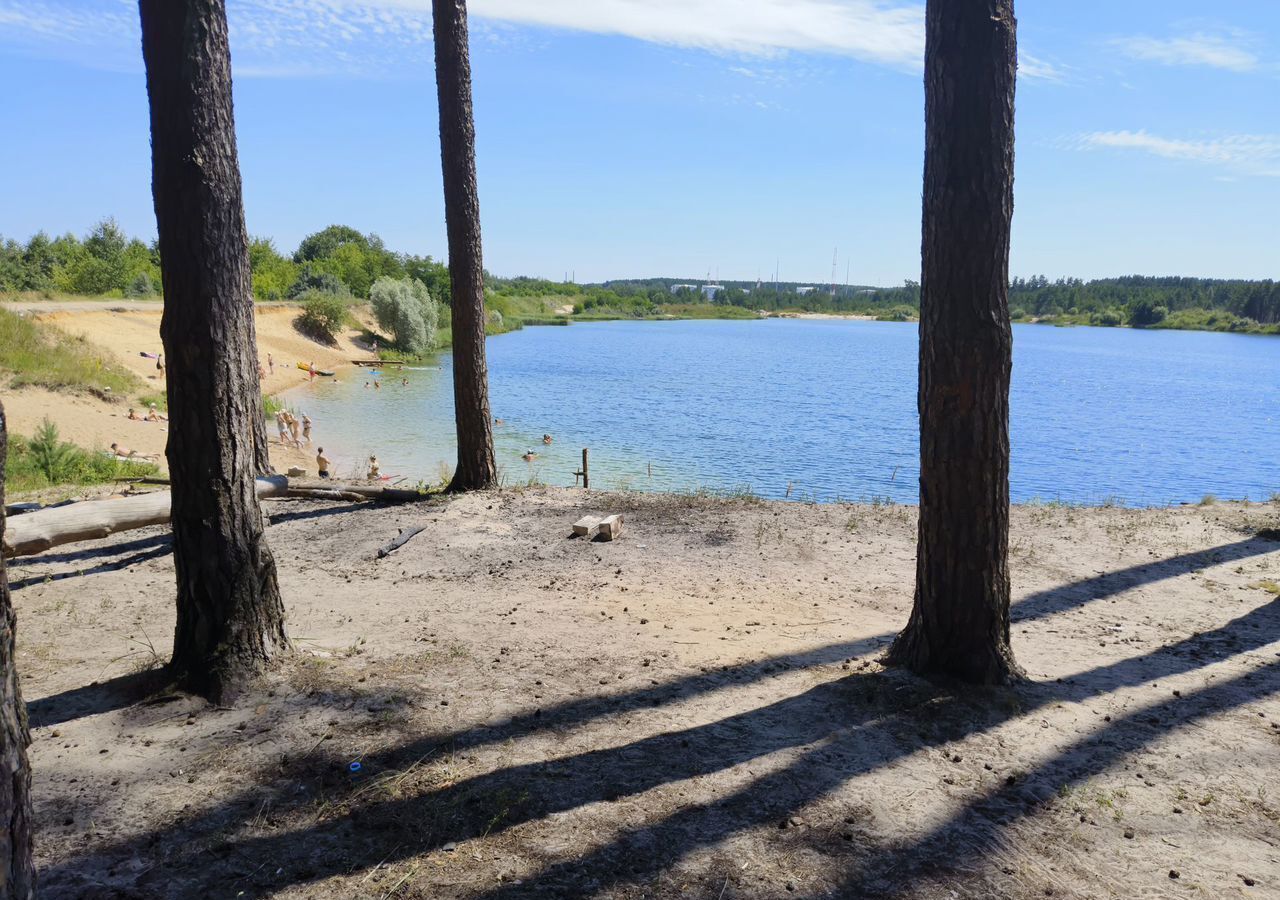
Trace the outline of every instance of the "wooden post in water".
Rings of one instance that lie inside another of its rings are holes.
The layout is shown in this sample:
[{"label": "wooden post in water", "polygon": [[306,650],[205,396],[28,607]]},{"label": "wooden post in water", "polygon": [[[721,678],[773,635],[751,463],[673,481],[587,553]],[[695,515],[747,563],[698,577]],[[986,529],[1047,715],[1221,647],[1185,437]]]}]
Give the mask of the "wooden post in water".
[{"label": "wooden post in water", "polygon": [[588,490],[589,486],[588,450],[588,448],[583,448],[582,453],[582,468],[583,488]]}]

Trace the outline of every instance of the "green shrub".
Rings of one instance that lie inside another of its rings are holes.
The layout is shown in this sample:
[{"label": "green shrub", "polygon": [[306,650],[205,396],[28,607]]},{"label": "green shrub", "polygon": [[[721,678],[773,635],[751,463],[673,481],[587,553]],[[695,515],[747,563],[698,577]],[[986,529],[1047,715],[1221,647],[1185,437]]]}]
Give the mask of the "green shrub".
[{"label": "green shrub", "polygon": [[1166,307],[1154,304],[1148,300],[1140,300],[1130,304],[1129,309],[1129,317],[1132,324],[1136,327],[1144,327],[1159,324],[1167,318],[1169,312]]},{"label": "green shrub", "polygon": [[159,468],[152,463],[139,461],[122,461],[107,453],[90,451],[60,440],[56,426],[46,418],[35,436],[28,441],[16,435],[11,438],[5,473],[6,486],[13,493],[37,490],[57,485],[74,484],[99,484],[122,478],[139,477],[154,474]]},{"label": "green shrub", "polygon": [[125,296],[135,298],[148,297],[153,296],[156,292],[155,286],[149,274],[145,272],[139,272],[125,289]]},{"label": "green shrub", "polygon": [[318,271],[309,265],[304,265],[300,271],[297,278],[290,287],[287,294],[289,299],[298,299],[306,294],[314,292],[329,294],[344,297],[350,294],[345,284],[336,276],[330,273]]},{"label": "green shrub", "polygon": [[348,318],[346,299],[335,294],[316,291],[310,291],[298,298],[302,301],[303,311],[296,321],[298,328],[310,336],[326,344],[332,345],[336,343],[337,334],[344,326]]},{"label": "green shrub", "polygon": [[439,310],[424,284],[416,279],[400,279],[384,276],[375,281],[370,290],[370,301],[378,326],[391,335],[396,348],[406,353],[418,355],[429,352],[435,346],[439,324]]}]

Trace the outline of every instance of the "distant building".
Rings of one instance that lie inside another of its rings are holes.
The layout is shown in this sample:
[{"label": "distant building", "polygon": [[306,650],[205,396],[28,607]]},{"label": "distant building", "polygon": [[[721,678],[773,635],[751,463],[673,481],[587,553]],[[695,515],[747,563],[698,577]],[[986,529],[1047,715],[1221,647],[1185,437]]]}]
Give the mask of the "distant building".
[{"label": "distant building", "polygon": [[672,284],[670,287],[670,291],[673,295],[683,290],[695,291],[699,291],[699,285],[695,284]]},{"label": "distant building", "polygon": [[794,292],[798,295],[805,295],[814,291],[817,288],[814,286],[797,286]]},{"label": "distant building", "polygon": [[724,290],[723,285],[715,284],[707,284],[700,287],[705,299],[709,301],[713,300],[718,292]]}]

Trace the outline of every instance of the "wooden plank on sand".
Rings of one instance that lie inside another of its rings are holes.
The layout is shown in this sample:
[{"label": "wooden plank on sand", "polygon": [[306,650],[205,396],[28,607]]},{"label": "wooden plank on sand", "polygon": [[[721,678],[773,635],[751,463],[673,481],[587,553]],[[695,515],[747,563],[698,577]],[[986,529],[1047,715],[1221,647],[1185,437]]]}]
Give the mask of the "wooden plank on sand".
[{"label": "wooden plank on sand", "polygon": [[576,536],[589,538],[594,536],[602,519],[598,516],[588,515],[581,518],[573,524],[572,529],[574,535]]},{"label": "wooden plank on sand", "polygon": [[606,517],[598,523],[598,535],[600,540],[607,541],[611,541],[615,539],[620,535],[623,525],[623,516],[620,514],[614,514]]}]

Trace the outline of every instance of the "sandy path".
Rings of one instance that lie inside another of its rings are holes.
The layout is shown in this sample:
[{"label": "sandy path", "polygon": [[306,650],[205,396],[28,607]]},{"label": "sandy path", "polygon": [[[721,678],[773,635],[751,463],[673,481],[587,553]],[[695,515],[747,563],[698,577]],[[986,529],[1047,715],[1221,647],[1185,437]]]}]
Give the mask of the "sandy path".
[{"label": "sandy path", "polygon": [[[57,425],[62,437],[88,448],[106,448],[114,441],[143,454],[157,456],[163,468],[167,425],[127,420],[128,402],[108,403],[95,398],[36,388],[5,391],[5,406],[12,431],[30,436],[46,416]],[[10,305],[36,313],[39,319],[96,344],[144,381],[143,394],[165,392],[153,360],[140,356],[140,352],[158,352],[161,348],[159,329],[162,311],[158,301],[88,301],[35,303]],[[307,374],[296,367],[296,362],[314,362],[317,368],[342,372],[350,368],[350,360],[368,357],[368,350],[356,342],[357,331],[341,335],[337,347],[326,347],[298,333],[292,324],[300,309],[293,305],[269,304],[254,308],[259,357],[265,367],[269,353],[276,363],[263,380],[263,392],[275,395],[306,382]],[[314,472],[314,452],[280,445],[273,426],[270,430],[272,463],[281,472],[295,465]],[[318,427],[312,440],[324,441],[323,427]]]},{"label": "sandy path", "polygon": [[[954,689],[881,668],[876,659],[909,611],[914,555],[914,508],[729,501],[539,489],[464,496],[390,509],[272,501],[269,535],[298,652],[231,710],[184,699],[133,705],[128,674],[168,656],[174,574],[163,530],[132,534],[13,566],[23,692],[31,703],[39,855],[44,896],[543,898],[991,898],[1273,897],[1280,893],[1280,804],[1273,784],[1280,757],[1280,543],[1256,535],[1280,521],[1280,504],[1230,504],[1162,510],[1015,508],[1013,515],[1014,646],[1032,681],[1011,689]],[[586,510],[624,511],[628,530],[611,545],[566,539],[569,523]],[[374,549],[409,524],[427,528],[396,555],[376,561]]]}]

